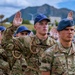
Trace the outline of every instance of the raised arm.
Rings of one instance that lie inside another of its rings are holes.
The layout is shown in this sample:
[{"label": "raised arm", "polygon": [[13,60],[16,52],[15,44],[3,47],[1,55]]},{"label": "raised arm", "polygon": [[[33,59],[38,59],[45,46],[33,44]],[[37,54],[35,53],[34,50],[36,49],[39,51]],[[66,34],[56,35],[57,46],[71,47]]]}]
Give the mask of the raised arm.
[{"label": "raised arm", "polygon": [[71,10],[68,14],[67,18],[71,20],[73,20],[73,12]]},{"label": "raised arm", "polygon": [[3,33],[3,38],[1,43],[3,48],[6,49],[11,49],[12,50],[14,46],[13,37],[14,32],[19,25],[20,27],[21,22],[22,24],[21,12],[17,12],[13,20],[12,26],[11,26],[5,30],[4,35]]},{"label": "raised arm", "polygon": [[[14,18],[12,26],[6,29],[6,31],[4,33],[2,41],[2,46],[3,48],[9,50],[7,49],[13,50],[17,50],[21,52],[23,51],[24,55],[27,51],[26,52],[24,51],[24,47],[21,46],[24,46],[25,46],[29,48],[29,42],[27,41],[28,40],[26,39],[31,40],[29,36],[29,38],[27,37],[17,38],[13,37],[14,32],[18,26],[20,26],[22,22],[21,13],[22,12],[17,12]],[[25,49],[27,50],[27,48]],[[25,40],[25,41],[24,42],[24,40]],[[22,45],[22,44],[23,44],[24,45]]]},{"label": "raised arm", "polygon": [[13,36],[14,32],[18,26],[20,26],[22,22],[21,13],[22,12],[17,12],[13,20],[12,26],[11,26],[5,30],[7,31],[4,32],[3,39],[5,41],[6,41],[10,40]]},{"label": "raised arm", "polygon": [[13,26],[17,27],[21,25],[22,23],[21,12],[19,12],[21,11],[17,12],[13,20]]}]

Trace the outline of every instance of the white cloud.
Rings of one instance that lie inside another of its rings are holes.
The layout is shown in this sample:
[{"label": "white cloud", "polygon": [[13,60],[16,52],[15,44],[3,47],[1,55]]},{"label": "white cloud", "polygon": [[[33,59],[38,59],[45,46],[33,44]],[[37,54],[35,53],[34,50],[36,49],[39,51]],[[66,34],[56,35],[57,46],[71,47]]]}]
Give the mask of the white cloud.
[{"label": "white cloud", "polygon": [[19,9],[9,8],[11,7],[7,8],[9,7],[4,7],[4,11],[2,7],[0,7],[0,16],[2,13],[5,17],[4,18],[10,17],[12,15],[18,11],[19,11]]},{"label": "white cloud", "polygon": [[20,10],[21,9],[25,8],[25,7],[30,5],[29,2],[28,2],[25,0],[1,0],[0,3],[0,14],[2,14],[6,16],[4,17],[9,17],[13,14]]},{"label": "white cloud", "polygon": [[62,0],[45,0],[41,1],[39,0],[31,0],[33,1],[27,0],[31,5],[32,6],[37,6],[45,4],[50,4],[48,5],[56,6],[57,8],[57,3],[64,1]]},{"label": "white cloud", "polygon": [[0,3],[1,6],[11,7],[9,6],[16,8],[14,7],[24,8],[28,6],[37,6],[45,4],[47,4],[57,7],[59,6],[57,4],[61,2],[68,1],[70,0],[42,0],[44,1],[40,0],[1,0]]},{"label": "white cloud", "polygon": [[26,1],[28,0],[1,0],[0,5],[3,6],[10,7],[8,6],[17,7],[15,6],[19,7],[23,7],[31,5],[30,4],[30,3]]},{"label": "white cloud", "polygon": [[[51,6],[58,7],[58,5],[56,5],[64,0],[53,0],[47,3],[51,5]],[[48,1],[49,0],[47,0],[47,1]]]},{"label": "white cloud", "polygon": [[56,6],[57,8],[57,3],[63,2],[64,1],[68,1],[66,0],[42,0],[44,1],[40,0],[1,0],[0,3],[0,5],[5,5],[9,6],[10,5],[15,7],[16,6],[22,7],[31,6],[40,6],[38,5],[47,4],[45,3],[52,5],[52,6]]},{"label": "white cloud", "polygon": [[[44,4],[48,4],[57,8],[59,8],[58,5],[58,3],[68,1],[70,0],[0,0],[0,13],[6,15],[6,17],[8,17],[15,13],[21,9],[26,8],[28,6],[39,6]],[[75,0],[71,0],[71,1],[75,1]]]}]

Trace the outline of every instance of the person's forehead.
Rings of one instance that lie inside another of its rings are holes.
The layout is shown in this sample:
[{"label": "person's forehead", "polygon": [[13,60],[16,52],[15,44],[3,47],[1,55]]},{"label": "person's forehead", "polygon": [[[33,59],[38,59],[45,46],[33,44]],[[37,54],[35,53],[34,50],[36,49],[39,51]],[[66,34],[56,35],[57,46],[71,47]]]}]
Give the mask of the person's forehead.
[{"label": "person's forehead", "polygon": [[37,26],[41,24],[46,23],[48,24],[49,22],[47,20],[43,20],[41,21],[36,23],[35,26],[37,25]]},{"label": "person's forehead", "polygon": [[71,27],[67,27],[64,29],[68,29],[73,28],[74,30],[74,26],[69,26]]},{"label": "person's forehead", "polygon": [[64,32],[66,28],[67,29],[74,29],[74,26],[70,26],[72,27],[67,27],[64,29],[60,31],[57,32],[59,33],[60,32]]}]

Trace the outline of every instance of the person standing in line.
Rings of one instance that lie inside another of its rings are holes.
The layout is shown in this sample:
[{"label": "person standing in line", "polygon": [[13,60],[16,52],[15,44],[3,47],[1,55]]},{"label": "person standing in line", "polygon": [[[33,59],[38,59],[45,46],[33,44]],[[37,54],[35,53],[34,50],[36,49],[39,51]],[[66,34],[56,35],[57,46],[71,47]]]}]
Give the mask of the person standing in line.
[{"label": "person standing in line", "polygon": [[[17,58],[17,59],[12,69],[14,75],[15,74],[25,75],[25,71],[24,73],[25,69],[26,65],[27,67],[27,63],[25,59],[24,58],[23,54],[18,51],[15,50],[15,53],[13,53],[14,58]],[[22,26],[19,26],[16,30],[14,34],[14,37],[18,37],[16,38],[21,37],[29,36],[29,35],[31,32],[26,26],[20,25]],[[17,53],[17,57],[16,55]],[[20,58],[18,58],[18,57],[19,57]]]},{"label": "person standing in line", "polygon": [[53,46],[46,50],[42,55],[41,60],[41,64],[40,68],[41,72],[41,75],[75,75],[75,45],[72,41],[74,34],[74,22],[73,21],[71,11],[68,16],[71,15],[69,18],[64,19],[59,22],[57,29],[59,36],[59,42],[58,42]]},{"label": "person standing in line", "polygon": [[1,44],[3,32],[7,29],[3,26],[0,26],[0,75],[8,75],[9,67],[9,65],[7,61],[7,56],[6,51],[2,48]]},{"label": "person standing in line", "polygon": [[21,13],[22,12],[20,12],[16,13],[16,14],[13,21],[13,25],[11,27],[7,28],[7,29],[4,34],[2,42],[2,47],[6,49],[7,50],[16,50],[20,52],[24,55],[25,58],[28,66],[27,67],[25,70],[25,74],[28,75],[40,75],[40,71],[39,69],[40,63],[39,58],[40,60],[41,55],[44,51],[45,50],[50,47],[54,45],[56,42],[56,41],[49,36],[47,35],[48,31],[48,22],[50,22],[50,21],[45,15],[41,14],[37,15],[34,21],[34,28],[36,31],[36,35],[30,36],[28,36],[16,38],[14,37],[13,39],[12,35],[18,26],[20,26],[22,22]]}]

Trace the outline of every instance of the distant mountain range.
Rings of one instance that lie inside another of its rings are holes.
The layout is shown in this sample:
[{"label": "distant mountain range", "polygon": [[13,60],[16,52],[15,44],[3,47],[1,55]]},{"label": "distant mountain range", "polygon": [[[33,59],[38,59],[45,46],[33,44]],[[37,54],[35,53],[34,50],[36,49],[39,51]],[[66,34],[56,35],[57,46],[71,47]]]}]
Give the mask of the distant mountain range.
[{"label": "distant mountain range", "polygon": [[[54,7],[47,4],[45,4],[41,6],[35,6],[35,7],[27,7],[28,8],[22,9],[20,10],[22,14],[22,17],[24,20],[31,20],[34,19],[39,13],[42,13],[49,17],[49,16],[61,17],[62,19],[67,17],[67,15],[69,13],[69,11],[73,11],[73,18],[74,18],[74,21],[75,21],[75,11],[65,8],[58,9]],[[11,16],[8,19],[9,22],[11,22],[13,20],[15,14],[12,15],[12,16]],[[75,22],[74,23],[75,23]]]}]

